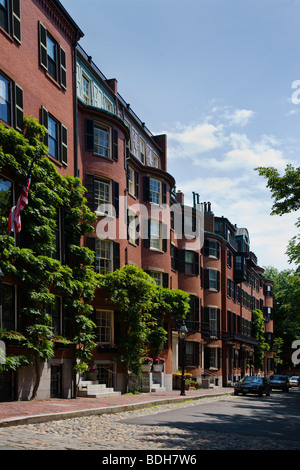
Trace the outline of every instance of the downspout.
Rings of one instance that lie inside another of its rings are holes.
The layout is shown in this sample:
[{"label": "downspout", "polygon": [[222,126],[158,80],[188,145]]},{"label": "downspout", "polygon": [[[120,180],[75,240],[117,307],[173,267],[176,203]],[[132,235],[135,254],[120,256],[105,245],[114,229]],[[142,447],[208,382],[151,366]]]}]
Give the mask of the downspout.
[{"label": "downspout", "polygon": [[79,177],[78,159],[78,116],[77,93],[77,47],[79,39],[79,34],[77,31],[77,36],[76,41],[74,44],[74,61],[73,86],[73,90],[74,98],[73,96],[74,104],[74,175],[75,177]]}]

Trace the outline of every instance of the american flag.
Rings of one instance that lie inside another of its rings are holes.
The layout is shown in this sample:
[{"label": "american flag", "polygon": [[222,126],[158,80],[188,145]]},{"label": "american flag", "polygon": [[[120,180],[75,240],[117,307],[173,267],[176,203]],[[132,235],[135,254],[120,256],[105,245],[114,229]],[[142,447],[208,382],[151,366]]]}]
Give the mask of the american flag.
[{"label": "american flag", "polygon": [[20,214],[23,209],[27,206],[28,202],[28,194],[31,181],[31,177],[32,167],[28,174],[20,195],[16,205],[11,208],[8,220],[8,230],[15,233],[19,233],[21,230],[21,219]]}]

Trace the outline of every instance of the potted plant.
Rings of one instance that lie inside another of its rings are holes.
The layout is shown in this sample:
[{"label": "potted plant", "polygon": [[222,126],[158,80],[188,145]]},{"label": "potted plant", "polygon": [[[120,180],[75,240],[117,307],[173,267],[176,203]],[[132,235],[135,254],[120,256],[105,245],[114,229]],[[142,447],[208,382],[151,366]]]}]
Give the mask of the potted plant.
[{"label": "potted plant", "polygon": [[153,368],[154,372],[162,372],[164,367],[165,359],[161,357],[157,356],[154,360],[153,364]]},{"label": "potted plant", "polygon": [[185,382],[185,390],[189,390],[189,389],[191,385],[191,379],[186,379]]},{"label": "potted plant", "polygon": [[87,368],[86,375],[86,380],[91,381],[96,381],[97,379],[98,372],[94,365],[93,366],[88,369]]},{"label": "potted plant", "polygon": [[143,372],[150,372],[153,363],[153,359],[147,356],[145,357],[141,357],[141,367]]}]

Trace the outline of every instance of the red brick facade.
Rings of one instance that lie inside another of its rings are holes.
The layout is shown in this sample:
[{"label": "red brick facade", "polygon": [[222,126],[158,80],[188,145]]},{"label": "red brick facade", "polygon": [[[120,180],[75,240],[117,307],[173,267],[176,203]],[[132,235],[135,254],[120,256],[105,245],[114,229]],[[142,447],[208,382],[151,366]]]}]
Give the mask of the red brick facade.
[{"label": "red brick facade", "polygon": [[[83,34],[57,1],[22,0],[21,5],[21,43],[13,38],[11,27],[0,29],[0,72],[12,85],[16,82],[23,91],[23,115],[35,117],[44,124],[50,116],[59,126],[59,139],[63,139],[63,130],[67,128],[67,161],[61,149],[55,157],[49,156],[62,174],[78,175],[87,189],[88,205],[98,216],[94,234],[82,241],[96,252],[96,270],[104,274],[128,264],[138,265],[165,287],[184,290],[191,295],[191,310],[186,320],[189,331],[186,347],[186,369],[201,384],[207,386],[207,379],[214,385],[229,385],[245,374],[252,373],[254,340],[251,334],[252,310],[257,307],[264,312],[266,333],[271,341],[273,328],[271,283],[265,279],[254,254],[242,242],[247,233],[245,229],[240,230],[226,219],[216,217],[207,203],[200,204],[195,195],[195,207],[185,207],[183,194],[175,191],[175,178],[167,172],[167,135],[154,136],[118,93],[116,80],[106,78],[80,46],[73,48]],[[104,301],[101,292],[97,292],[93,303],[99,344],[118,343],[118,332],[115,326],[115,313]],[[115,389],[124,391],[124,368],[113,360],[117,354],[99,346],[92,357],[103,381]],[[168,326],[168,342],[162,353],[166,360],[162,386],[170,389],[175,386],[173,374],[179,369],[181,362],[176,319],[170,319]],[[43,43],[48,36],[57,53],[55,80],[51,66],[51,56],[45,66]],[[265,354],[264,373],[271,372],[272,352]],[[64,379],[63,396],[70,396],[70,374]],[[129,222],[136,217],[140,232],[130,230]],[[64,364],[65,358],[58,354],[53,364]],[[8,125],[16,125],[14,119],[9,122],[1,121]],[[109,234],[103,232],[109,228]]]}]

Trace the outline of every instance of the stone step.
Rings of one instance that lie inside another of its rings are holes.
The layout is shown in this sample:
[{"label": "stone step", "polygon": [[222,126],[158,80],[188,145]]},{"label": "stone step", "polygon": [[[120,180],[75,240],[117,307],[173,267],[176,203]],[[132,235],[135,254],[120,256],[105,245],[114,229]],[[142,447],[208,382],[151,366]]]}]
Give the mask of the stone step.
[{"label": "stone step", "polygon": [[109,388],[105,389],[100,390],[102,391],[91,392],[86,391],[88,390],[79,390],[78,395],[80,397],[99,398],[109,396],[120,396],[121,394],[121,392],[114,391],[113,389]]}]

